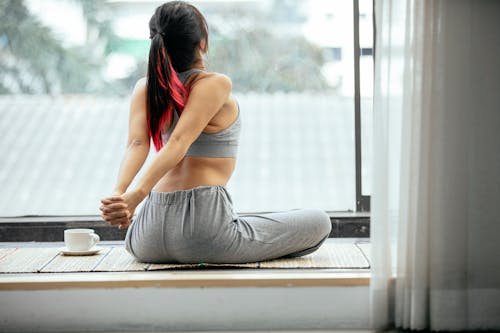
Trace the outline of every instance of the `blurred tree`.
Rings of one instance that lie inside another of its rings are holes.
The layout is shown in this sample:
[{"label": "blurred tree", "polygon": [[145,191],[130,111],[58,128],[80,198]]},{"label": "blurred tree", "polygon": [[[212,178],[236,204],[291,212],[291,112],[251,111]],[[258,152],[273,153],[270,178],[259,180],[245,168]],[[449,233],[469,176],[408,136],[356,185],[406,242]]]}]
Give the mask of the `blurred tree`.
[{"label": "blurred tree", "polygon": [[[81,6],[87,29],[86,44],[69,48],[55,37],[52,31],[41,23],[26,7],[23,0],[0,0],[0,94],[15,93],[89,93],[121,95],[128,94],[137,79],[145,75],[147,58],[137,60],[137,68],[128,77],[108,82],[103,75],[107,55],[120,49],[127,41],[117,37],[112,30],[113,13],[111,7],[104,1],[76,0],[75,4]],[[321,49],[310,43],[297,31],[293,31],[304,19],[299,0],[276,0],[264,9],[237,3],[229,5],[213,4],[213,9],[206,12],[210,28],[210,50],[207,58],[209,69],[228,74],[232,79],[235,91],[273,92],[278,91],[321,91],[329,88],[322,75],[323,55]]]},{"label": "blurred tree", "polygon": [[299,33],[293,32],[291,28],[297,26],[303,18],[296,12],[295,0],[285,2],[290,6],[277,7],[275,2],[269,11],[263,11],[246,8],[242,11],[236,7],[211,12],[208,20],[211,31],[208,61],[209,67],[214,70],[225,73],[232,78],[234,91],[272,92],[281,91],[287,92],[294,91],[322,91],[330,89],[320,71],[324,61],[322,50],[308,41]]},{"label": "blurred tree", "polygon": [[123,43],[123,40],[114,33],[112,26],[112,19],[113,15],[112,11],[105,1],[87,0],[76,0],[81,4],[83,13],[87,26],[87,35],[85,45],[81,47],[80,52],[86,55],[87,59],[94,67],[99,68],[99,72],[94,73],[93,87],[92,91],[102,94],[114,94],[125,95],[130,93],[131,84],[129,78],[118,80],[107,81],[102,74],[106,65],[106,57],[114,51],[114,47]]},{"label": "blurred tree", "polygon": [[103,2],[88,0],[79,0],[87,25],[87,41],[83,46],[65,47],[49,28],[43,25],[28,9],[23,0],[1,0],[0,8],[0,93],[44,93],[48,94],[67,93],[113,93],[122,92],[124,86],[113,84],[103,79],[102,72],[105,62],[105,57],[109,51],[107,47],[114,37],[111,27],[110,20],[106,18]]},{"label": "blurred tree", "polygon": [[59,42],[48,28],[44,26],[29,11],[21,0],[1,0],[0,5],[0,13],[1,17],[0,24],[0,93],[41,93],[78,92],[89,83],[92,77],[92,66],[85,61],[85,57],[74,50],[63,48]]},{"label": "blurred tree", "polygon": [[208,58],[209,68],[225,73],[232,78],[234,90],[239,91],[270,92],[282,91],[286,92],[293,91],[321,91],[329,88],[320,72],[323,58],[321,50],[314,47],[303,38],[299,37],[278,38],[272,35],[268,30],[257,29],[243,33],[236,38],[223,38],[216,40],[212,43]]}]

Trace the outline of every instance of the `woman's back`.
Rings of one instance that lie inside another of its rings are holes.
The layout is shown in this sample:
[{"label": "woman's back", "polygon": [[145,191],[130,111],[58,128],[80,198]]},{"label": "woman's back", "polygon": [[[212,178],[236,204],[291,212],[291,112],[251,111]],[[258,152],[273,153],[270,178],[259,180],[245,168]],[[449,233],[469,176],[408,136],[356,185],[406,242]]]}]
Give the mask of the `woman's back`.
[{"label": "woman's back", "polygon": [[[239,134],[241,126],[239,106],[230,93],[227,99],[199,136],[191,145],[184,158],[158,181],[153,190],[161,192],[169,192],[203,186],[226,185],[230,178],[235,168]],[[217,76],[227,80],[225,76],[215,73],[209,73],[199,69],[195,68],[178,74],[179,78],[189,91],[202,80],[209,80]],[[162,128],[162,137],[164,144],[168,141],[174,130],[179,118],[178,114],[174,113],[172,122],[168,128]]]}]

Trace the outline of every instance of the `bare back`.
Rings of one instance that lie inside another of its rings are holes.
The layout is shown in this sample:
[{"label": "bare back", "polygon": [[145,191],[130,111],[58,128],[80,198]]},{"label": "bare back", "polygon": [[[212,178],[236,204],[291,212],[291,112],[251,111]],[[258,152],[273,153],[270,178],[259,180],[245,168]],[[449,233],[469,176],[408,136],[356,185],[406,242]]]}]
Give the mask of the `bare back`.
[{"label": "bare back", "polygon": [[[164,192],[169,192],[188,189],[200,186],[208,185],[212,186],[219,185],[225,186],[229,180],[234,170],[236,163],[236,158],[230,157],[203,157],[185,156],[177,165],[166,173],[156,184],[153,188],[153,191]],[[204,129],[203,133],[211,134],[216,133],[225,129],[233,123],[238,116],[238,107],[236,102],[230,94],[226,101]],[[191,76],[186,83],[189,90],[198,82],[213,75],[220,75],[213,73],[202,72]]]}]

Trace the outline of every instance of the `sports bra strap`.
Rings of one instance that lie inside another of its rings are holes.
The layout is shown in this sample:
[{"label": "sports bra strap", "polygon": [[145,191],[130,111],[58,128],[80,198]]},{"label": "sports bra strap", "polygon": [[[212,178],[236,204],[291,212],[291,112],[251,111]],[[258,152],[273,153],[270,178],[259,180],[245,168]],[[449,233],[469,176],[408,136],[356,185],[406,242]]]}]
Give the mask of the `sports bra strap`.
[{"label": "sports bra strap", "polygon": [[180,81],[184,84],[191,75],[195,73],[202,72],[204,71],[201,69],[195,68],[194,68],[181,72],[177,73],[177,75]]}]

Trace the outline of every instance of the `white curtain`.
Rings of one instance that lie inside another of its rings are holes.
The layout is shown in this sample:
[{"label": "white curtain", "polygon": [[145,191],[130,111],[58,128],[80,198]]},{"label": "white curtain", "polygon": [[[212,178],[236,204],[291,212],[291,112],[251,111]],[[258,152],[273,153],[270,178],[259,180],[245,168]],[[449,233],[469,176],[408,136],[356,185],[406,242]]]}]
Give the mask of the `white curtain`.
[{"label": "white curtain", "polygon": [[374,179],[372,199],[372,256],[371,303],[373,328],[381,328],[390,325],[408,329],[453,330],[500,329],[500,0],[447,0],[431,1],[375,0],[376,39],[374,117]]}]

